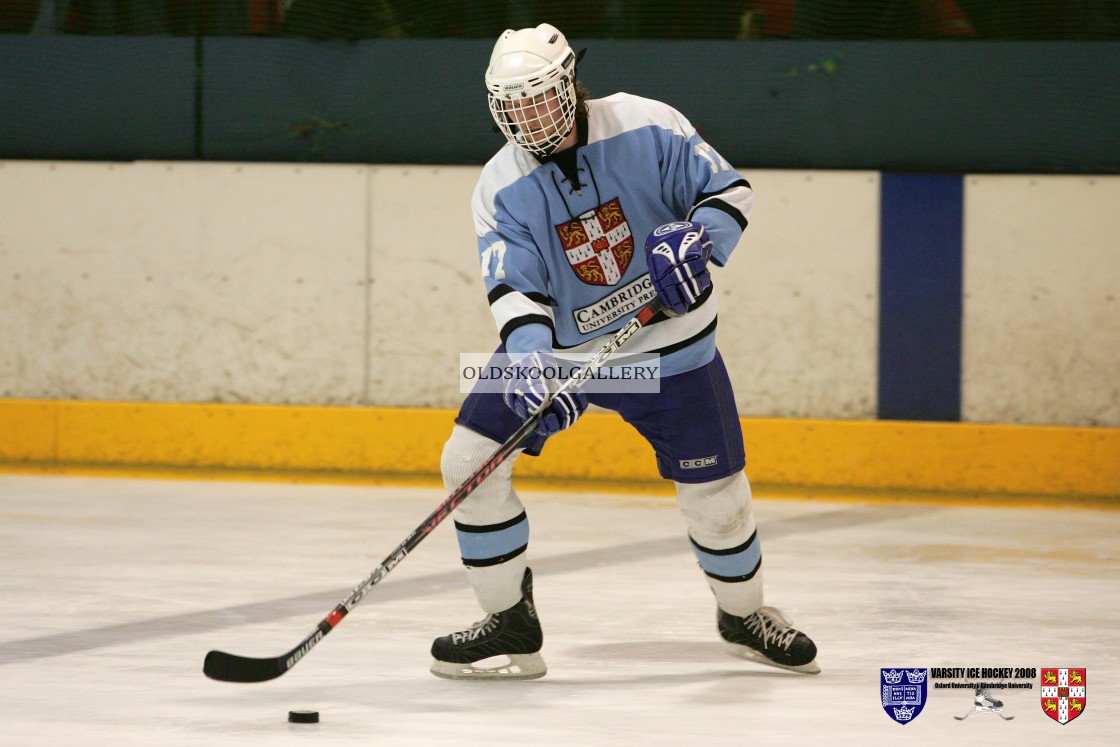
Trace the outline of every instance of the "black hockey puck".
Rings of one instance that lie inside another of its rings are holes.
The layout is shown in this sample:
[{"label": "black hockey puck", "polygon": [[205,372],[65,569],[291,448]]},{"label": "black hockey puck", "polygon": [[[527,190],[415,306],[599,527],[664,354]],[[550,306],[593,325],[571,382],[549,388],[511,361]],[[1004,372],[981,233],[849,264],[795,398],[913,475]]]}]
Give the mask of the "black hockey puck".
[{"label": "black hockey puck", "polygon": [[317,711],[305,710],[291,710],[288,715],[289,722],[294,723],[319,723],[319,714]]}]

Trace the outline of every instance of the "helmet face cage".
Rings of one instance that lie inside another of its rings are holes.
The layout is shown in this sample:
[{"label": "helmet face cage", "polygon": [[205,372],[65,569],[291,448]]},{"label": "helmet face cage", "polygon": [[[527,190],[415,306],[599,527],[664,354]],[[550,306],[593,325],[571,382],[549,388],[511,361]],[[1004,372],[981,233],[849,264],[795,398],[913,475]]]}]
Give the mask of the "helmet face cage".
[{"label": "helmet face cage", "polygon": [[574,127],[577,103],[573,78],[566,76],[546,85],[526,85],[520,90],[504,94],[495,94],[492,90],[488,96],[490,111],[499,128],[508,141],[538,157],[549,156],[563,141]]}]

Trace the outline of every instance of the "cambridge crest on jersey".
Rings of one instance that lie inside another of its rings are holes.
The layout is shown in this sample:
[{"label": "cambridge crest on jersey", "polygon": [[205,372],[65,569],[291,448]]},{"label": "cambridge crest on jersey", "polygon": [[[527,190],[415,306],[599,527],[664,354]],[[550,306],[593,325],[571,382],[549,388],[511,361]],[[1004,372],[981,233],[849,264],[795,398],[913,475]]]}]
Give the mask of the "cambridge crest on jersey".
[{"label": "cambridge crest on jersey", "polygon": [[621,280],[634,255],[634,239],[621,207],[618,197],[584,213],[575,219],[555,226],[566,256],[573,270],[582,282],[592,285],[613,286]]},{"label": "cambridge crest on jersey", "polygon": [[1041,673],[1041,704],[1044,714],[1063,725],[1082,714],[1086,706],[1086,668],[1042,668]]},{"label": "cambridge crest on jersey", "polygon": [[903,725],[909,723],[921,713],[927,700],[927,680],[928,668],[891,668],[881,670],[881,686],[882,706],[889,717]]}]

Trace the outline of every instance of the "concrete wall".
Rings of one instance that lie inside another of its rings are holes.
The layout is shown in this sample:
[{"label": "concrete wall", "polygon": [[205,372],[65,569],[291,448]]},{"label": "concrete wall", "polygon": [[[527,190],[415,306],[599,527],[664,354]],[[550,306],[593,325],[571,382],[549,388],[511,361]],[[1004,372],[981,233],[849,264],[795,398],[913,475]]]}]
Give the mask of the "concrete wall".
[{"label": "concrete wall", "polygon": [[[140,163],[6,162],[0,168],[0,398],[453,407],[458,404],[458,354],[490,350],[497,340],[478,274],[468,203],[476,167]],[[972,422],[1120,426],[1120,250],[1120,177],[965,177],[961,418]],[[720,343],[732,374],[742,415],[760,417],[866,419],[877,416],[880,178],[877,172],[746,171],[759,197],[752,224],[730,265],[715,274],[721,298]]]}]

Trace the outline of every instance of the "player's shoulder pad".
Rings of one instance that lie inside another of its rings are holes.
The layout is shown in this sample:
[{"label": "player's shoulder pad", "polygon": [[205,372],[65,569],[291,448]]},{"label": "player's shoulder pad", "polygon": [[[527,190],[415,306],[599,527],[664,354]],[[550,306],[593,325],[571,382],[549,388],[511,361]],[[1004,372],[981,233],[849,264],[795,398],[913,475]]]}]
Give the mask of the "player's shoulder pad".
[{"label": "player's shoulder pad", "polygon": [[503,190],[540,167],[540,163],[528,153],[508,142],[485,164],[474,189],[471,203],[477,234],[482,237],[488,230],[493,230],[493,217],[496,211],[496,196]]},{"label": "player's shoulder pad", "polygon": [[589,121],[589,142],[607,138],[623,132],[650,126],[656,126],[673,132],[685,138],[691,138],[695,133],[695,129],[684,115],[664,102],[627,93],[620,92],[610,96],[589,101],[590,112]]}]

